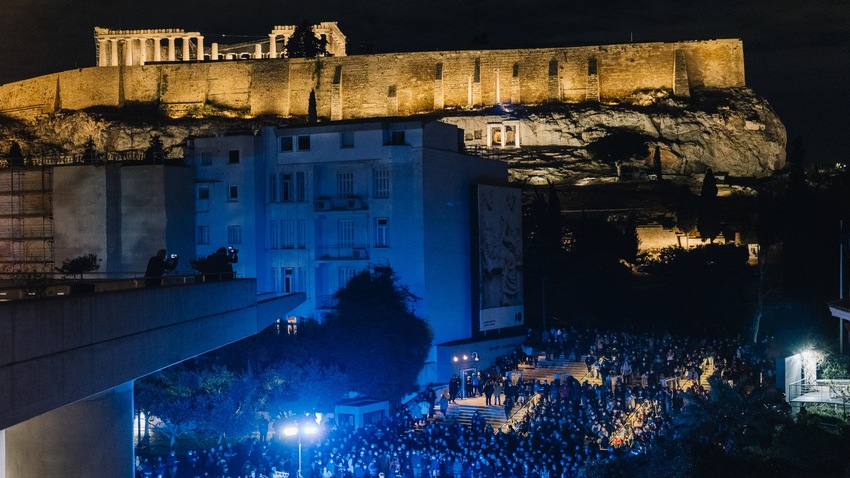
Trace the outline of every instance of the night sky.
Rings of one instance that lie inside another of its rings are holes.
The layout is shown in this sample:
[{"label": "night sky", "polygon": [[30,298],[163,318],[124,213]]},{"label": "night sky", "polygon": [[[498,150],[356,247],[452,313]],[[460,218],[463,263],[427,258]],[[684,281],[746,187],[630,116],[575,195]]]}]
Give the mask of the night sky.
[{"label": "night sky", "polygon": [[747,84],[773,106],[788,129],[789,139],[802,135],[808,162],[850,162],[850,142],[846,139],[850,125],[850,3],[846,0],[651,0],[591,0],[583,3],[567,0],[433,0],[416,3],[403,0],[305,0],[299,1],[221,0],[0,0],[0,84],[95,63],[93,26],[118,29],[179,28],[203,33],[206,45],[263,39],[274,25],[336,21],[349,39],[348,52],[368,50],[377,53],[404,51],[567,46],[637,42],[742,38],[744,45]]}]

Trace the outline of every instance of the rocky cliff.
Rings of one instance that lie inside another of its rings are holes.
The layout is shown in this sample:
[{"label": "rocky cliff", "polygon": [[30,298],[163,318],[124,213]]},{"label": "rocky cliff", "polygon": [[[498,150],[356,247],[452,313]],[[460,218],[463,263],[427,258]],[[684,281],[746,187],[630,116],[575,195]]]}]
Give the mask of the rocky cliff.
[{"label": "rocky cliff", "polygon": [[[767,102],[745,88],[697,92],[689,100],[675,99],[664,91],[643,92],[617,104],[560,104],[515,108],[506,105],[483,110],[456,110],[434,115],[443,121],[457,125],[465,131],[465,145],[468,151],[501,159],[509,163],[515,180],[522,182],[570,182],[594,176],[613,176],[617,161],[639,169],[651,167],[657,146],[663,174],[689,175],[702,173],[708,168],[735,176],[767,176],[785,165],[785,128]],[[0,123],[0,156],[9,151],[13,142],[18,143],[24,156],[62,162],[82,157],[87,145],[108,159],[139,157],[149,145],[153,136],[158,136],[168,157],[180,158],[186,137],[255,131],[263,125],[292,123],[296,120],[225,119],[220,117],[176,120],[158,119],[155,114],[115,109],[100,112],[64,111],[39,117],[29,122],[8,120]],[[645,146],[642,151],[617,158],[599,156],[598,146],[602,140],[625,134],[638,135]],[[487,147],[487,125],[511,124],[518,131],[520,147]]]}]

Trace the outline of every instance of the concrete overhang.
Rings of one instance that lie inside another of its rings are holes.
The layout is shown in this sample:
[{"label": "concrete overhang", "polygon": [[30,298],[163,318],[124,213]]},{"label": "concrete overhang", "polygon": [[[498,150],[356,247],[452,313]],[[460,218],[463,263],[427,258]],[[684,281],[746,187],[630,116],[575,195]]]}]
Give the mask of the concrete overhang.
[{"label": "concrete overhang", "polygon": [[0,303],[0,430],[209,351],[258,333],[279,319],[305,300],[304,293],[263,297],[258,300],[254,278],[152,289],[136,289]]}]

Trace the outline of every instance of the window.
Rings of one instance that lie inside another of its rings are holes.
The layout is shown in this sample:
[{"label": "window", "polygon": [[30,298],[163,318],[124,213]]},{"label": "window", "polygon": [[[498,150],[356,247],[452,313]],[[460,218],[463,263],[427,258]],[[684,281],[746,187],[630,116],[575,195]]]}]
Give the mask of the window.
[{"label": "window", "polygon": [[354,140],[354,132],[340,132],[340,148],[354,148],[355,145]]},{"label": "window", "polygon": [[269,223],[269,249],[280,249],[280,233],[279,224],[277,220],[271,220]]},{"label": "window", "polygon": [[375,241],[375,247],[389,247],[389,243],[388,239],[389,233],[389,227],[388,218],[376,218]]},{"label": "window", "polygon": [[208,166],[212,165],[212,153],[208,152],[202,152],[201,155],[200,165],[203,166]]},{"label": "window", "polygon": [[274,203],[278,201],[277,178],[277,174],[273,173],[269,175],[269,202]]},{"label": "window", "polygon": [[280,269],[276,267],[271,267],[271,285],[272,291],[276,292],[280,292],[280,280],[281,278],[280,273]]},{"label": "window", "polygon": [[310,136],[308,135],[301,135],[303,136],[298,136],[297,141],[298,139],[297,146],[299,151],[303,151],[310,150]]},{"label": "window", "polygon": [[207,245],[210,243],[209,226],[197,226],[196,231],[196,244],[201,245]]},{"label": "window", "polygon": [[391,131],[391,145],[405,145],[405,131]]},{"label": "window", "polygon": [[306,246],[306,225],[305,220],[298,220],[297,225],[297,247],[300,249],[304,249]]},{"label": "window", "polygon": [[242,240],[241,231],[241,225],[233,225],[228,227],[228,244],[241,244],[241,238]]},{"label": "window", "polygon": [[238,186],[234,185],[230,185],[228,189],[228,201],[234,201],[238,200]]},{"label": "window", "polygon": [[290,220],[281,220],[282,238],[281,247],[285,249],[291,249],[295,248],[295,238],[296,232],[295,228],[296,224],[296,221]]},{"label": "window", "polygon": [[208,200],[210,197],[210,190],[208,186],[202,186],[198,188],[197,194],[197,198],[200,200]]},{"label": "window", "polygon": [[388,198],[390,194],[390,169],[379,169],[374,171],[374,197],[379,198]]},{"label": "window", "polygon": [[293,141],[293,137],[289,136],[285,136],[280,138],[280,152],[290,152],[294,150]]},{"label": "window", "polygon": [[355,269],[348,267],[341,267],[339,270],[339,287],[342,288],[346,286],[350,280],[354,277],[355,273]]},{"label": "window", "polygon": [[290,173],[280,173],[281,191],[281,201],[286,202],[293,201],[293,175]]},{"label": "window", "polygon": [[338,226],[338,241],[340,246],[352,246],[354,243],[354,220],[344,219],[339,221]]},{"label": "window", "polygon": [[228,157],[228,163],[231,164],[238,164],[240,161],[240,151],[238,150],[229,150]]},{"label": "window", "polygon": [[305,202],[305,172],[295,172],[295,201],[301,202]]},{"label": "window", "polygon": [[352,172],[340,172],[337,174],[338,188],[338,193],[340,197],[347,198],[353,196],[354,189],[353,174]]}]

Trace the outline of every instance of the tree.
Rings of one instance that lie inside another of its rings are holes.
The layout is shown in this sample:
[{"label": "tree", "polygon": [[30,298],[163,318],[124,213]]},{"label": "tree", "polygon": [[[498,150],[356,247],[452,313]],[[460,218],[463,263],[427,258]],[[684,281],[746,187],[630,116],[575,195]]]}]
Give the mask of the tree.
[{"label": "tree", "polygon": [[757,386],[748,393],[746,383],[741,382],[733,386],[716,377],[709,377],[711,389],[707,399],[692,392],[685,393],[684,405],[680,414],[675,417],[674,425],[679,434],[696,442],[718,447],[727,454],[732,455],[739,453],[747,446],[769,447],[779,427],[790,423],[790,405],[785,401],[783,393],[775,387],[764,385]]},{"label": "tree", "polygon": [[293,34],[286,43],[287,56],[290,58],[312,58],[320,56],[324,56],[327,54],[326,45],[326,40],[317,38],[311,25],[304,20],[300,24],[296,25]]},{"label": "tree", "polygon": [[17,142],[13,142],[10,147],[7,159],[9,166],[24,166],[24,157],[20,146]]},{"label": "tree", "polygon": [[144,161],[151,164],[160,164],[164,159],[166,155],[162,141],[158,135],[152,135],[148,147],[145,152]]},{"label": "tree", "polygon": [[712,242],[720,232],[720,225],[717,198],[718,190],[715,177],[710,167],[706,172],[703,181],[699,202],[699,208],[697,224],[697,228],[702,239]]},{"label": "tree", "polygon": [[317,102],[315,92],[315,90],[311,90],[308,100],[308,123],[316,123],[318,119],[317,106]]},{"label": "tree", "polygon": [[198,416],[198,402],[196,398],[199,387],[199,376],[186,368],[184,364],[178,364],[137,380],[137,384],[142,383],[141,387],[136,386],[135,400],[139,402],[136,406],[138,410],[149,410],[151,415],[157,419],[153,421],[154,428],[169,436],[170,447],[173,448],[177,438],[195,427]]},{"label": "tree", "polygon": [[64,260],[62,266],[56,268],[57,271],[62,274],[63,278],[73,277],[74,276],[79,275],[81,280],[83,278],[83,274],[95,271],[95,270],[99,269],[101,260],[99,260],[96,253],[91,253]]},{"label": "tree", "polygon": [[[389,265],[373,265],[352,278],[345,287],[334,293],[335,304],[325,323],[328,349],[335,361],[349,378],[351,389],[362,394],[382,399],[397,400],[404,394],[415,389],[417,378],[429,353],[433,338],[433,334],[428,324],[413,313],[413,305],[417,298],[407,287],[399,284],[397,276]],[[391,361],[393,366],[385,366],[384,361]]]},{"label": "tree", "polygon": [[656,146],[653,157],[653,170],[659,180],[662,179],[662,168],[660,148],[659,146]]}]

